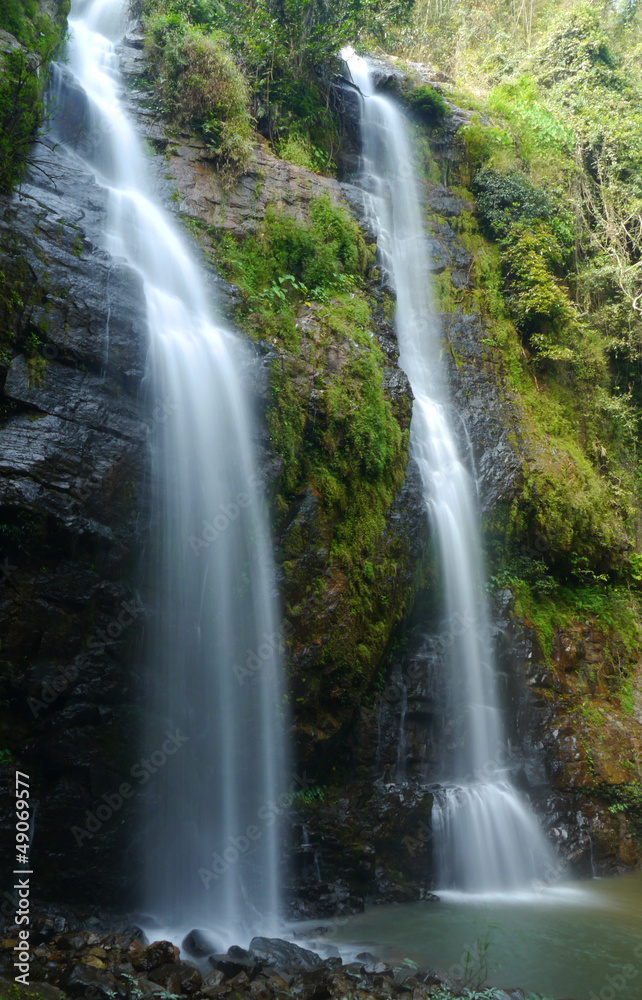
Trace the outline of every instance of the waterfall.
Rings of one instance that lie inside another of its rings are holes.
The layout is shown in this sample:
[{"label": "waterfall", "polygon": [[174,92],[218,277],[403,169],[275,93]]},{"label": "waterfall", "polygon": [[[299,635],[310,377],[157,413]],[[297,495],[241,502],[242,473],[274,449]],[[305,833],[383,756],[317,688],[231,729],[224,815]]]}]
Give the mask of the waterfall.
[{"label": "waterfall", "polygon": [[505,745],[484,582],[474,485],[460,458],[450,422],[448,396],[440,360],[441,329],[431,301],[430,258],[411,147],[403,117],[391,100],[375,92],[366,62],[348,49],[343,54],[351,79],[361,93],[362,162],[360,180],[371,227],[377,233],[379,262],[396,293],[396,324],[401,364],[409,379],[415,399],[411,429],[411,450],[420,470],[432,527],[438,543],[444,594],[444,627],[449,714],[458,724],[443,759],[432,813],[438,887],[480,892],[514,889],[544,877],[552,867],[552,856],[530,808],[512,784],[506,761]]},{"label": "waterfall", "polygon": [[79,141],[63,155],[77,156],[109,193],[105,247],[113,256],[122,257],[140,274],[144,285],[149,329],[148,397],[157,403],[150,443],[152,533],[144,565],[152,617],[146,629],[144,670],[148,678],[147,724],[140,775],[146,775],[148,809],[142,837],[142,909],[170,928],[217,927],[236,940],[269,927],[280,911],[279,875],[280,841],[275,801],[284,793],[283,696],[280,665],[282,642],[278,622],[270,537],[253,446],[254,420],[242,380],[255,364],[236,337],[215,321],[201,268],[173,220],[155,198],[146,156],[125,111],[117,48],[127,23],[123,0],[90,0],[72,3],[68,67],[54,68],[54,105],[69,134],[69,116],[77,114]]}]

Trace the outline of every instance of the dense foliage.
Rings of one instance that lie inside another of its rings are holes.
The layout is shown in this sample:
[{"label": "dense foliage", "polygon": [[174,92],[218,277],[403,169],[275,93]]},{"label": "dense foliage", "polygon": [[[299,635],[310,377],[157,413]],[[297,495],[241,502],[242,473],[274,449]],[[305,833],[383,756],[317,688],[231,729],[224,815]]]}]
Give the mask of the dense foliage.
[{"label": "dense foliage", "polygon": [[[362,32],[379,33],[385,18],[406,19],[413,0],[342,0],[328,4],[325,0],[232,0],[224,4],[211,0],[141,0],[154,56],[154,76],[166,104],[182,124],[192,123],[225,159],[242,163],[247,152],[249,120],[276,145],[278,152],[300,165],[323,171],[332,171],[340,138],[330,103],[329,83],[339,67],[339,50],[345,44],[355,41]],[[205,50],[221,84],[218,97],[207,93],[210,82],[202,71]]]},{"label": "dense foliage", "polygon": [[[390,501],[393,488],[398,486],[403,464],[402,434],[383,390],[383,356],[368,330],[370,310],[364,291],[363,277],[372,258],[357,226],[344,208],[335,207],[327,196],[310,202],[309,218],[303,222],[271,209],[259,229],[239,243],[228,235],[219,241],[216,253],[218,264],[240,289],[243,301],[238,318],[251,333],[288,348],[287,360],[274,365],[274,401],[269,420],[273,444],[286,461],[280,489],[284,500],[289,500],[308,483],[318,489],[328,509],[340,510],[345,523],[336,540],[338,555],[343,537],[342,559],[355,565],[371,552],[381,527],[380,517]],[[299,382],[302,317],[310,309],[312,318],[307,334],[306,357],[319,374],[313,377],[318,417],[304,444],[305,409],[309,393],[309,381]],[[334,344],[345,345],[347,357],[329,379],[323,359]],[[364,502],[355,505],[356,496]]]},{"label": "dense foliage", "polygon": [[224,36],[215,32],[206,34],[180,17],[157,12],[148,19],[148,39],[150,51],[150,69],[162,99],[164,112],[180,126],[194,131],[206,140],[223,165],[234,171],[243,169],[251,148],[252,128],[249,112],[249,89],[230,53]]},{"label": "dense foliage", "polygon": [[[471,110],[469,121],[457,132],[462,160],[447,176],[473,208],[454,222],[462,241],[474,256],[474,290],[455,289],[446,273],[437,280],[443,310],[481,310],[487,326],[486,348],[510,390],[526,458],[520,492],[510,504],[498,506],[487,519],[492,586],[512,589],[517,611],[534,626],[549,666],[558,631],[597,627],[604,637],[604,659],[597,674],[581,675],[583,698],[568,700],[568,711],[579,719],[588,762],[606,752],[605,720],[611,710],[633,713],[632,681],[642,643],[642,605],[638,523],[642,506],[642,484],[637,443],[642,425],[642,77],[639,67],[642,20],[636,4],[608,4],[587,0],[566,0],[562,5],[541,0],[517,4],[492,0],[419,0],[412,29],[397,32],[399,53],[433,62],[452,77],[445,87],[454,102]],[[615,797],[612,809],[639,815],[639,786],[634,782]]]},{"label": "dense foliage", "polygon": [[[0,191],[7,193],[20,178],[38,127],[42,121],[44,109],[42,97],[47,65],[60,41],[62,28],[39,9],[36,0],[0,0],[0,25],[13,36],[14,42],[5,42],[4,51],[0,53]],[[61,6],[60,17],[65,16],[70,6],[66,3]]]},{"label": "dense foliage", "polygon": [[[348,670],[354,692],[367,683],[368,671],[378,660],[391,627],[400,610],[398,592],[391,582],[398,571],[391,546],[383,556],[380,550],[386,514],[403,481],[407,464],[409,400],[393,405],[385,385],[386,358],[373,333],[372,310],[378,307],[370,293],[368,272],[375,258],[350,214],[323,195],[310,200],[306,219],[297,220],[279,210],[269,209],[257,231],[240,239],[214,234],[216,263],[240,291],[237,322],[273,353],[268,423],[273,448],[284,460],[275,503],[278,527],[283,528],[305,494],[313,497],[316,538],[322,539],[326,570],[319,570],[310,595],[306,574],[308,537],[304,526],[288,525],[284,567],[287,585],[289,620],[296,624],[307,612],[303,609],[318,598],[320,615],[326,588],[346,590],[340,626],[324,642],[320,661],[337,677]],[[353,636],[355,648],[346,656],[346,636]],[[322,627],[314,614],[309,623],[315,634]],[[320,671],[309,683],[322,684]]]}]

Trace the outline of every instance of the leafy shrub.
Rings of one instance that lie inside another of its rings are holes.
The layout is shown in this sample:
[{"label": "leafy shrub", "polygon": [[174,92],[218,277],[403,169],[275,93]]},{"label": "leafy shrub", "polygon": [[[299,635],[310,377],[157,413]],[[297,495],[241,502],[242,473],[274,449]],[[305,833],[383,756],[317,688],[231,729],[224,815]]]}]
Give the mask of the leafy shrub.
[{"label": "leafy shrub", "polygon": [[490,111],[501,114],[512,126],[521,159],[527,161],[538,160],[541,165],[545,163],[544,172],[555,174],[556,169],[563,169],[574,146],[575,138],[573,131],[544,104],[537,82],[533,76],[523,72],[519,77],[503,81],[495,87],[489,97]]},{"label": "leafy shrub", "polygon": [[[61,29],[47,17],[39,14],[37,4],[32,0],[28,0],[22,5],[12,0],[0,0],[0,24],[15,35],[23,47],[0,53],[0,191],[8,192],[19,179],[25,165],[37,129],[43,120],[44,108],[42,97],[47,65],[60,41]],[[61,15],[66,16],[69,4],[62,4]]]},{"label": "leafy shrub", "polygon": [[219,33],[205,34],[200,28],[189,25],[175,12],[150,18],[148,32],[162,99],[171,117],[179,124],[200,134],[228,169],[239,172],[247,162],[252,146],[252,126],[248,110],[249,89],[227,46],[224,36]]},{"label": "leafy shrub", "polygon": [[505,175],[488,168],[476,172],[473,184],[473,191],[476,196],[476,205],[483,230],[494,239],[504,238],[513,224],[540,220],[547,223],[555,234],[561,257],[560,263],[564,263],[575,244],[574,221],[568,210],[541,188],[533,184],[524,174],[514,171]]},{"label": "leafy shrub", "polygon": [[328,156],[324,151],[313,145],[309,137],[298,130],[293,128],[285,140],[278,144],[278,152],[280,157],[298,166],[318,172],[322,172],[328,165]]},{"label": "leafy shrub", "polygon": [[562,263],[561,247],[550,227],[541,221],[529,226],[525,223],[514,223],[500,244],[503,264],[508,277],[508,301],[518,329],[528,337],[540,356],[553,360],[570,360],[574,357],[570,346],[579,333],[579,321],[576,310],[567,292],[553,273]]},{"label": "leafy shrub", "polygon": [[411,90],[407,96],[407,101],[413,111],[421,121],[431,126],[439,124],[449,113],[448,105],[442,95],[430,85],[422,85]]},{"label": "leafy shrub", "polygon": [[280,304],[286,310],[291,304],[285,292],[296,290],[299,296],[323,297],[325,293],[338,290],[343,286],[351,286],[365,270],[368,257],[367,248],[356,223],[345,209],[334,205],[328,196],[322,196],[310,202],[308,221],[302,222],[270,206],[258,231],[238,245],[230,236],[223,239],[218,249],[218,260],[230,278],[238,284],[251,308],[266,302],[271,306]]},{"label": "leafy shrub", "polygon": [[488,235],[496,239],[505,237],[513,224],[536,219],[549,222],[555,213],[554,205],[548,195],[541,189],[532,184],[524,175],[515,171],[507,175],[502,175],[491,169],[483,169],[476,173],[473,184],[473,191],[476,196],[476,207],[483,226]]},{"label": "leafy shrub", "polygon": [[472,175],[479,168],[485,165],[501,152],[512,149],[513,141],[508,132],[496,126],[488,126],[480,123],[477,115],[473,115],[471,122],[458,130],[457,137],[458,141],[463,147],[464,155]]}]

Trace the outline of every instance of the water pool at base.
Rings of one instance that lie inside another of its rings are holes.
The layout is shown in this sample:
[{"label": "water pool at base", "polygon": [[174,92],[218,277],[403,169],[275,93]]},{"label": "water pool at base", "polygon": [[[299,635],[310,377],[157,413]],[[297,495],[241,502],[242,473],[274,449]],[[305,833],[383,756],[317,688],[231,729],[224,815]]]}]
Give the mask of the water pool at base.
[{"label": "water pool at base", "polygon": [[337,945],[344,956],[366,949],[395,964],[408,957],[419,965],[429,965],[443,972],[460,973],[468,952],[488,936],[489,985],[518,987],[552,997],[594,1000],[642,1000],[642,871],[612,878],[573,883],[535,893],[476,897],[453,893],[441,893],[439,902],[370,907],[362,914],[340,920],[329,928],[328,940]]}]

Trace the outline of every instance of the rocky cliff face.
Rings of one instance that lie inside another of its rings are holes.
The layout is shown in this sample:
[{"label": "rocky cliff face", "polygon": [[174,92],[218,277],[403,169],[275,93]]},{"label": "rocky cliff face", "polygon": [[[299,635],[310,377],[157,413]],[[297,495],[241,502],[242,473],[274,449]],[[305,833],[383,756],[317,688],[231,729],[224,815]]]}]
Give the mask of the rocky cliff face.
[{"label": "rocky cliff face", "polygon": [[[33,850],[41,897],[126,902],[133,883],[117,862],[136,850],[134,815],[116,794],[137,761],[140,709],[137,647],[146,614],[136,588],[145,538],[147,449],[156,426],[170,418],[175,401],[151,398],[144,382],[146,343],[144,298],[138,276],[105,252],[100,242],[106,208],[104,191],[69,158],[44,150],[20,192],[0,205],[0,305],[4,320],[0,359],[3,391],[0,430],[0,503],[2,731],[3,857],[11,857],[13,765],[30,773],[38,806]],[[287,613],[294,732],[298,760],[315,789],[298,800],[291,814],[294,864],[293,909],[305,915],[351,912],[368,900],[424,899],[431,878],[431,795],[425,786],[438,708],[424,668],[439,669],[427,521],[416,467],[410,462],[385,515],[373,562],[394,568],[381,575],[366,613],[354,609],[346,578],[336,571],[330,552],[336,521],[326,515],[317,490],[306,486],[279,513],[276,543],[280,587]],[[623,717],[599,686],[600,669],[611,670],[618,652],[588,625],[558,637],[549,665],[528,623],[511,618],[511,594],[499,594],[493,628],[511,726],[512,756],[521,762],[520,779],[542,812],[565,857],[579,872],[639,863],[640,854],[626,802],[616,791],[632,780],[626,757],[639,751],[641,717]],[[281,161],[263,144],[257,145],[249,169],[231,188],[222,184],[206,147],[189,135],[172,135],[158,118],[138,82],[145,65],[141,36],[132,32],[121,54],[132,111],[149,146],[159,195],[196,233],[206,262],[218,232],[242,238],[259,227],[270,204],[303,221],[315,196],[347,204],[362,222],[359,189]],[[443,312],[448,373],[461,448],[478,483],[481,509],[490,514],[519,496],[528,455],[519,408],[504,381],[500,359],[488,345],[489,321],[473,308],[461,307]],[[259,445],[267,493],[276,496],[283,472],[264,420],[273,402],[273,367],[296,368],[306,435],[317,433],[319,384],[332,377],[354,350],[345,334],[323,331],[317,307],[303,304],[296,319],[302,333],[300,353],[260,341],[251,378],[261,422]],[[439,173],[424,187],[437,276],[456,292],[475,292],[475,257],[457,235],[473,205],[449,185],[459,157],[455,134],[467,117],[454,109],[445,127],[429,136]],[[409,426],[411,394],[398,362],[387,296],[371,273],[371,332],[384,355],[384,393],[403,432]],[[334,96],[346,122],[345,176],[354,170],[358,150],[354,98],[344,86]],[[226,318],[233,317],[239,294],[210,272],[212,290]],[[602,711],[599,722],[581,715],[580,703],[588,693]],[[380,621],[375,644],[367,629]],[[597,680],[584,682],[593,663]]]},{"label": "rocky cliff face", "polygon": [[[406,473],[386,512],[372,558],[375,573],[370,588],[368,610],[355,610],[347,574],[331,553],[341,517],[329,512],[317,487],[306,483],[275,512],[278,577],[287,622],[296,761],[303,768],[312,768],[317,780],[326,780],[345,755],[345,743],[357,717],[361,698],[368,695],[378,674],[395,625],[406,613],[422,572],[422,556],[428,529],[418,472],[405,455]],[[163,156],[157,160],[158,184],[185,223],[197,233],[206,255],[223,232],[241,240],[255,232],[271,209],[302,222],[308,219],[311,205],[325,195],[336,205],[349,205],[362,223],[360,190],[277,158],[264,140],[254,149],[247,170],[230,185],[217,171],[211,150],[195,136],[172,133],[148,103],[148,91],[139,88],[146,64],[140,35],[133,29],[122,52],[122,65],[130,83],[131,108],[148,143]],[[310,451],[321,432],[324,388],[344,372],[357,349],[346,326],[329,327],[319,303],[302,302],[297,310],[296,327],[301,341],[299,348],[284,347],[272,339],[260,339],[256,350],[265,376],[257,390],[263,415],[275,403],[274,372],[286,372],[295,387],[304,424],[303,437]],[[382,351],[384,394],[402,431],[408,433],[412,397],[406,375],[398,368],[398,350],[383,291],[373,275],[369,283],[371,313],[368,331]],[[260,442],[266,478],[274,494],[285,470],[265,432]],[[234,321],[237,298],[233,287],[219,299],[229,320]],[[379,580],[376,575],[378,565],[391,567]],[[347,138],[348,157],[355,159],[355,149]]]},{"label": "rocky cliff face", "polygon": [[[144,751],[139,745],[141,707],[139,642],[147,613],[138,590],[147,527],[146,482],[149,443],[156,426],[170,418],[176,401],[151,398],[145,381],[146,317],[140,277],[103,249],[106,194],[72,157],[78,143],[89,158],[102,139],[79,131],[84,99],[62,71],[70,113],[57,124],[65,150],[43,148],[19,191],[1,205],[3,418],[0,427],[0,516],[3,566],[2,622],[3,728],[3,857],[11,858],[13,777],[16,765],[31,776],[33,801],[37,802],[33,859],[39,897],[126,905],[132,898],[131,860],[137,849],[134,810],[118,793]],[[283,601],[300,607],[290,626],[296,729],[302,765],[320,772],[340,756],[359,707],[317,661],[327,637],[345,638],[347,650],[358,645],[363,625],[351,610],[344,580],[330,574],[330,525],[311,487],[298,495],[281,518],[277,541]],[[326,192],[335,203],[345,201],[340,184],[278,160],[264,144],[256,148],[250,168],[231,192],[220,183],[205,147],[190,136],[168,136],[134,85],[143,63],[139,36],[132,36],[123,51],[123,70],[131,79],[130,106],[155,154],[151,158],[160,197],[186,220],[197,220],[203,249],[210,249],[206,226],[240,235],[251,231],[275,202],[297,218],[305,218],[310,200]],[[378,671],[395,621],[403,615],[419,574],[427,529],[417,472],[412,464],[387,513],[375,556],[395,563],[395,574],[386,583],[386,619],[371,672]],[[264,416],[270,404],[269,371],[286,356],[263,342],[256,347],[257,364],[249,376],[261,415],[259,447],[267,492],[274,495],[283,466],[271,447]],[[398,368],[395,339],[381,305],[375,309],[374,333],[385,357],[384,389],[401,427],[408,429],[411,398],[406,378]],[[333,374],[353,349],[339,333],[334,344],[323,343],[315,363]],[[228,318],[235,308],[235,291],[211,273],[212,291]],[[313,304],[299,318],[309,343],[316,339],[319,321]],[[312,376],[304,410],[311,427],[317,418]],[[326,577],[322,590],[312,581]]]},{"label": "rocky cliff face", "polygon": [[132,839],[122,812],[85,837],[81,851],[71,828],[85,829],[88,816],[121,784],[137,741],[134,650],[145,617],[133,587],[137,559],[147,442],[157,419],[166,419],[162,400],[145,399],[141,392],[146,350],[145,311],[140,278],[101,248],[106,206],[105,193],[75,162],[42,146],[30,174],[16,194],[0,205],[0,250],[2,329],[2,417],[0,425],[0,532],[3,573],[0,605],[3,769],[2,856],[12,864],[14,765],[30,775],[32,800],[35,804],[34,859],[42,895],[119,897],[126,884],[111,863]]},{"label": "rocky cliff face", "polygon": [[[642,864],[642,851],[635,784],[640,778],[640,709],[625,712],[613,690],[613,678],[634,674],[634,694],[639,688],[640,668],[613,631],[599,631],[590,615],[566,632],[557,629],[550,650],[544,649],[532,622],[516,617],[511,591],[499,590],[493,598],[492,634],[506,716],[506,745],[487,766],[498,771],[510,759],[516,781],[531,799],[558,854],[560,873],[605,874]],[[431,796],[424,786],[438,749],[435,723],[439,710],[440,651],[449,635],[437,631],[430,586],[416,598],[413,611],[387,661],[384,686],[374,705],[361,708],[356,725],[346,739],[350,763],[341,771],[341,788],[329,787],[325,799],[302,808],[299,859],[304,912],[316,898],[324,908],[334,878],[344,890],[343,906],[355,907],[358,899],[384,900],[421,899],[432,884]],[[441,317],[449,385],[460,448],[476,481],[482,517],[493,532],[498,510],[509,510],[520,499],[537,446],[530,441],[520,403],[505,379],[502,356],[493,345],[493,319],[475,308],[476,258],[459,237],[474,210],[474,202],[461,195],[462,153],[456,134],[470,117],[453,107],[445,125],[429,135],[433,161],[424,194],[441,301],[448,305]],[[338,106],[353,129],[357,112],[350,88],[341,83]],[[378,71],[382,88],[402,94],[404,77],[383,64]],[[539,558],[551,540],[523,538],[524,557]]]}]

